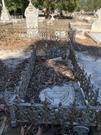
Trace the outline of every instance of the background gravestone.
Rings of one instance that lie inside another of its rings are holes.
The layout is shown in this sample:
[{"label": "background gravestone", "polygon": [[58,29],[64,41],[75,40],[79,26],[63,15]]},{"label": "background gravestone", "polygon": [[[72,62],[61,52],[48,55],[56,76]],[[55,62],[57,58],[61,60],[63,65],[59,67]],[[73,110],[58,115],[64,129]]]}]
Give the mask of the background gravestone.
[{"label": "background gravestone", "polygon": [[98,17],[96,21],[92,24],[91,32],[100,32],[101,34],[101,8],[97,10],[96,14]]},{"label": "background gravestone", "polygon": [[38,35],[38,9],[37,9],[32,5],[31,1],[30,1],[28,6],[25,11],[26,22],[27,32],[28,37],[33,37]]},{"label": "background gravestone", "polygon": [[5,4],[4,0],[2,0],[2,5],[1,18],[0,18],[3,23],[9,22],[10,20],[10,15],[5,5]]}]

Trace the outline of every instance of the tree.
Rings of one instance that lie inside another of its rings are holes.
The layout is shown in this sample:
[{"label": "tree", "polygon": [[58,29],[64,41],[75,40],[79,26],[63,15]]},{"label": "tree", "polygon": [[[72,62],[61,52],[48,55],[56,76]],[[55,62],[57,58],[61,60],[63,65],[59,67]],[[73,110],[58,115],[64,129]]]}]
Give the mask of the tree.
[{"label": "tree", "polygon": [[81,8],[85,10],[86,11],[93,11],[98,9],[101,8],[101,0],[95,0],[97,1],[93,0],[88,0],[84,1],[82,0],[81,3]]},{"label": "tree", "polygon": [[[71,12],[78,9],[80,1],[81,0],[32,0],[32,2],[35,6],[36,7],[40,9],[44,9],[45,7],[47,14],[50,14],[50,12],[54,12],[55,9],[69,11]],[[26,8],[28,4],[28,0],[5,0],[6,5],[10,13],[19,13],[19,11],[22,15],[24,13],[25,9]]]},{"label": "tree", "polygon": [[81,6],[79,6],[80,4],[80,0],[33,0],[33,4],[40,9],[46,9],[45,12],[46,16],[48,17],[50,13],[54,12],[55,9],[57,9],[61,11],[61,10],[68,11],[73,12],[71,11],[77,10],[79,10],[77,9]]},{"label": "tree", "polygon": [[[26,0],[5,0],[5,2],[6,6],[11,14],[19,14],[17,13],[22,14],[23,14],[25,9],[28,4],[28,1]],[[1,3],[1,0],[0,1]]]}]

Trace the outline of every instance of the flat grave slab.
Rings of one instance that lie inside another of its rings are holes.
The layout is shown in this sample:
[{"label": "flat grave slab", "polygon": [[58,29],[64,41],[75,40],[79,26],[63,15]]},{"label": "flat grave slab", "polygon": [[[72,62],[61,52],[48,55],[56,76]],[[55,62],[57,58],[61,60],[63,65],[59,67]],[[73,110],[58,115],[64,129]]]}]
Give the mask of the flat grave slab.
[{"label": "flat grave slab", "polygon": [[97,44],[101,43],[101,33],[95,32],[89,32],[91,33],[87,33],[89,37],[93,39]]},{"label": "flat grave slab", "polygon": [[46,98],[47,100],[50,104],[54,106],[58,106],[60,102],[63,106],[68,106],[72,104],[74,100],[75,96],[74,88],[73,88],[72,84],[67,84],[69,85],[65,84],[62,86],[55,86],[51,88],[47,88],[42,91],[41,92],[39,96],[42,102],[43,101],[44,102]]}]

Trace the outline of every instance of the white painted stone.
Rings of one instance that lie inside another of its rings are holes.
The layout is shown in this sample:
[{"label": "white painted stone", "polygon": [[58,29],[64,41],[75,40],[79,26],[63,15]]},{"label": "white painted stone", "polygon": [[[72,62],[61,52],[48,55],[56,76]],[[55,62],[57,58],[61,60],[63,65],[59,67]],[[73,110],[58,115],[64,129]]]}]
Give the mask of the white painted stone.
[{"label": "white painted stone", "polygon": [[74,100],[75,96],[74,88],[73,88],[72,84],[65,84],[62,86],[55,86],[51,88],[47,88],[42,91],[41,92],[39,96],[42,102],[45,102],[43,101],[47,100],[47,102],[51,104],[53,106],[58,106],[60,102],[63,106],[68,106],[72,104]]},{"label": "white painted stone", "polygon": [[101,8],[97,10],[96,15],[98,16],[97,20],[93,23],[91,28],[91,32],[101,32]]},{"label": "white painted stone", "polygon": [[100,42],[101,44],[101,33],[100,33],[91,32],[87,34],[93,39],[93,40],[99,44]]},{"label": "white painted stone", "polygon": [[27,32],[28,36],[31,37],[39,35],[38,34],[38,9],[35,8],[31,2],[32,1],[30,1],[28,6],[25,11],[26,22]]},{"label": "white painted stone", "polygon": [[10,15],[5,5],[5,4],[4,0],[2,0],[2,5],[1,18],[0,17],[1,22],[5,23],[10,21]]},{"label": "white painted stone", "polygon": [[64,30],[60,31],[55,31],[55,34],[56,38],[65,38],[66,36],[66,31],[62,31]]}]

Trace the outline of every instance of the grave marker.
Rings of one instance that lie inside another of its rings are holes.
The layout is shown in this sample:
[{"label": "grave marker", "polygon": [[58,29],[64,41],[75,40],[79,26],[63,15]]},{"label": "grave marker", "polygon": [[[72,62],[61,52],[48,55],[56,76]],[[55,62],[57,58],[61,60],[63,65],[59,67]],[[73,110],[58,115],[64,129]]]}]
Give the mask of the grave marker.
[{"label": "grave marker", "polygon": [[29,4],[25,11],[26,23],[28,37],[31,37],[39,35],[38,34],[38,9],[35,8],[32,3],[31,0],[30,0]]},{"label": "grave marker", "polygon": [[2,0],[2,5],[1,18],[0,17],[1,22],[5,23],[10,21],[10,15],[5,5],[5,4],[4,0]]}]

